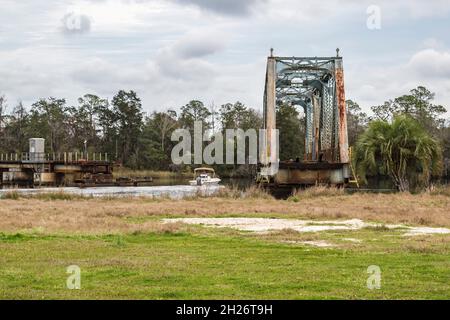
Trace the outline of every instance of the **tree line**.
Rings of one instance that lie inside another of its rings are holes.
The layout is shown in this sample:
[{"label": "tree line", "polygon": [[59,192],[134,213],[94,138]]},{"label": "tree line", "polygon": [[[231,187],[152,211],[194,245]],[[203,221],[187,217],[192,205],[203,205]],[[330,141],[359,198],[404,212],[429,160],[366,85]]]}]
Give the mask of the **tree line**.
[{"label": "tree line", "polygon": [[[27,108],[20,102],[13,107],[9,107],[4,96],[0,96],[0,153],[20,153],[28,150],[28,139],[32,137],[42,137],[46,139],[46,152],[55,153],[70,151],[83,151],[85,140],[89,152],[108,153],[111,158],[132,169],[175,170],[183,169],[173,165],[171,159],[171,151],[176,142],[171,141],[172,132],[180,127],[194,131],[194,121],[202,121],[203,129],[213,133],[229,129],[241,128],[242,130],[263,128],[263,121],[261,113],[239,102],[224,104],[220,106],[211,105],[207,106],[201,101],[193,100],[175,110],[155,111],[148,114],[144,112],[141,100],[135,92],[121,90],[110,100],[91,94],[87,94],[79,98],[76,106],[69,106],[65,99],[54,98],[40,99]],[[397,115],[406,115],[418,123],[432,139],[438,143],[442,159],[450,158],[450,124],[444,119],[446,108],[434,103],[434,93],[424,87],[420,86],[406,94],[371,108],[373,115],[368,116],[356,102],[347,99],[347,110],[349,145],[356,148],[359,140],[370,126],[377,121],[392,122]],[[280,160],[303,158],[305,130],[304,114],[296,106],[288,105],[277,106],[277,126],[280,131]],[[215,169],[227,174],[245,175],[255,169],[249,166],[222,165]]]},{"label": "tree line", "polygon": [[[423,86],[418,86],[407,94],[385,102],[381,105],[371,107],[373,117],[368,117],[360,111],[359,106],[351,101],[349,111],[354,110],[349,119],[349,124],[356,137],[353,141],[355,152],[353,160],[358,176],[365,180],[367,176],[381,175],[389,176],[394,186],[401,191],[419,190],[430,186],[432,177],[448,176],[448,167],[450,155],[450,123],[444,117],[447,110],[444,106],[434,103],[435,94]],[[366,119],[361,125],[361,119]]]},{"label": "tree line", "polygon": [[[360,180],[367,182],[367,177],[389,177],[395,187],[402,191],[421,188],[429,185],[431,178],[449,174],[450,154],[450,119],[445,119],[446,109],[443,105],[434,104],[435,94],[423,86],[419,86],[406,94],[386,101],[382,105],[371,106],[372,116],[365,113],[357,102],[350,100],[346,100],[349,145],[354,150],[352,162],[356,173]],[[301,113],[295,106],[285,105],[277,107],[277,126],[280,130],[280,159],[291,159],[302,158],[304,150],[305,123]]]},{"label": "tree line", "polygon": [[[227,103],[217,107],[213,104],[206,106],[202,101],[193,100],[175,110],[155,111],[148,114],[144,112],[141,100],[135,92],[121,90],[110,100],[91,94],[87,94],[79,98],[75,106],[68,105],[65,99],[53,98],[40,99],[27,108],[20,102],[10,109],[4,96],[0,96],[0,153],[19,153],[28,151],[28,139],[32,137],[41,137],[46,139],[46,153],[83,152],[86,141],[87,152],[108,153],[111,158],[131,169],[171,170],[181,170],[172,165],[171,151],[176,142],[171,141],[172,132],[180,127],[194,132],[194,121],[202,121],[203,129],[212,133],[227,129],[240,128],[246,130],[251,128],[258,129],[262,127],[262,116],[258,111],[239,102]],[[235,165],[227,168],[227,170],[236,170]]]}]

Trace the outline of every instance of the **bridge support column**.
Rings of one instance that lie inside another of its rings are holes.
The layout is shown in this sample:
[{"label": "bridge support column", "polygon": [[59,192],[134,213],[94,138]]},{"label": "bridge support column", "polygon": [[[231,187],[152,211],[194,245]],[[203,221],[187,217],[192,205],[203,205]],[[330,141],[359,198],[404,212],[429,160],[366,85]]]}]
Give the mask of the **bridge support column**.
[{"label": "bridge support column", "polygon": [[[270,166],[270,164],[277,164],[278,160],[277,149],[278,149],[276,136],[277,138],[276,129],[276,60],[274,56],[269,56],[267,63],[266,78],[264,98],[264,129],[266,129],[265,134],[264,141],[260,151],[260,162],[266,166]],[[269,172],[271,170],[268,169],[267,175],[272,175],[275,173]]]},{"label": "bridge support column", "polygon": [[336,90],[337,108],[338,106],[339,124],[338,128],[339,130],[338,135],[339,147],[340,163],[350,163],[349,155],[348,148],[349,150],[348,141],[347,121],[346,108],[345,96],[344,81],[344,76],[342,60],[336,60],[335,68]]}]

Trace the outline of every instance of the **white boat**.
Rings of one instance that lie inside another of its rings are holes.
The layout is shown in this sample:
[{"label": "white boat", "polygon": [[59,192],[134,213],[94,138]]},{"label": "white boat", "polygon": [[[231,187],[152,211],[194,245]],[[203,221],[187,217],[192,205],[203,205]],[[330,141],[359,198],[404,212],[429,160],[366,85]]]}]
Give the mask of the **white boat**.
[{"label": "white boat", "polygon": [[189,184],[193,186],[212,185],[217,185],[221,180],[221,179],[215,176],[215,172],[213,168],[208,168],[202,167],[204,168],[198,168],[194,169],[194,180],[189,180]]}]

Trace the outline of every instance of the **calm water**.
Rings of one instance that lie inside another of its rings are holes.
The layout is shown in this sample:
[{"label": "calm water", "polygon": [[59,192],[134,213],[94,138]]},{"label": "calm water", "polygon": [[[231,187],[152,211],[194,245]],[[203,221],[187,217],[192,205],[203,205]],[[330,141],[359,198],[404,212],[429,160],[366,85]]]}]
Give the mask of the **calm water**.
[{"label": "calm water", "polygon": [[[52,188],[19,189],[13,189],[16,191],[23,194],[34,194],[56,192],[61,192],[79,195],[97,197],[107,197],[111,196],[118,197],[126,197],[133,196],[137,197],[141,196],[160,197],[165,196],[176,199],[200,194],[204,196],[208,196],[213,194],[224,187],[222,186],[200,186],[178,185],[173,185],[169,186],[152,186],[130,187],[100,187],[78,188],[74,187]],[[0,190],[0,196],[2,193],[11,192],[8,189]]]},{"label": "calm water", "polygon": [[[161,178],[159,179],[154,179],[151,186],[179,186],[188,185],[190,180],[193,178]],[[244,189],[254,184],[254,180],[245,178],[235,179],[227,178],[223,178],[219,185],[226,186],[234,186],[239,188]]]},{"label": "calm water", "polygon": [[[82,188],[72,187],[50,188],[19,188],[14,190],[20,193],[31,195],[41,193],[62,192],[72,194],[96,197],[125,197],[134,196],[161,197],[180,198],[192,196],[200,194],[204,196],[212,195],[225,186],[237,186],[242,189],[252,184],[254,180],[248,179],[238,179],[240,180],[224,179],[219,185],[199,186],[190,186],[189,183],[190,178],[163,178],[161,179],[156,179],[148,186],[139,186],[135,187],[131,186],[121,187],[112,186],[110,187],[90,187]],[[0,189],[0,195],[11,191],[11,189]]]},{"label": "calm water", "polygon": [[[189,178],[166,178],[162,179],[155,179],[151,186],[127,187],[100,187],[78,188],[74,187],[54,188],[18,189],[13,189],[19,193],[30,194],[57,192],[62,192],[80,195],[98,197],[108,197],[112,196],[116,197],[133,196],[137,197],[142,196],[159,197],[166,196],[176,199],[200,194],[204,196],[212,195],[226,186],[236,188],[245,189],[255,183],[253,179],[223,179],[220,185],[212,186],[189,186]],[[370,179],[367,186],[361,186],[362,189],[378,192],[395,192],[391,181],[386,178],[378,178],[376,179]],[[0,189],[0,195],[11,191],[7,189]],[[348,188],[348,192],[354,192],[359,190],[355,188]],[[448,183],[448,181],[441,181],[439,183]]]}]

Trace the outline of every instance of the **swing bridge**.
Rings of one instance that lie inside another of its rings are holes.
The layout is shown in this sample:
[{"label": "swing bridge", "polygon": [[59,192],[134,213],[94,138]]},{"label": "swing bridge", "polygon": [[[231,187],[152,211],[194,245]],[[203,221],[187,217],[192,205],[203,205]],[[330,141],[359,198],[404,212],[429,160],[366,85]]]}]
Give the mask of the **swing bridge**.
[{"label": "swing bridge", "polygon": [[[266,133],[265,143],[260,150],[260,157],[257,181],[263,185],[277,188],[286,187],[296,187],[321,184],[340,186],[347,184],[350,178],[350,161],[348,141],[345,95],[343,61],[337,48],[335,57],[292,57],[274,56],[271,48],[271,53],[267,60],[267,65],[263,106],[264,126]],[[278,159],[279,147],[278,139],[274,138],[276,130],[276,108],[288,104],[302,108],[304,112],[305,129],[304,152],[303,156],[296,159]]]}]

